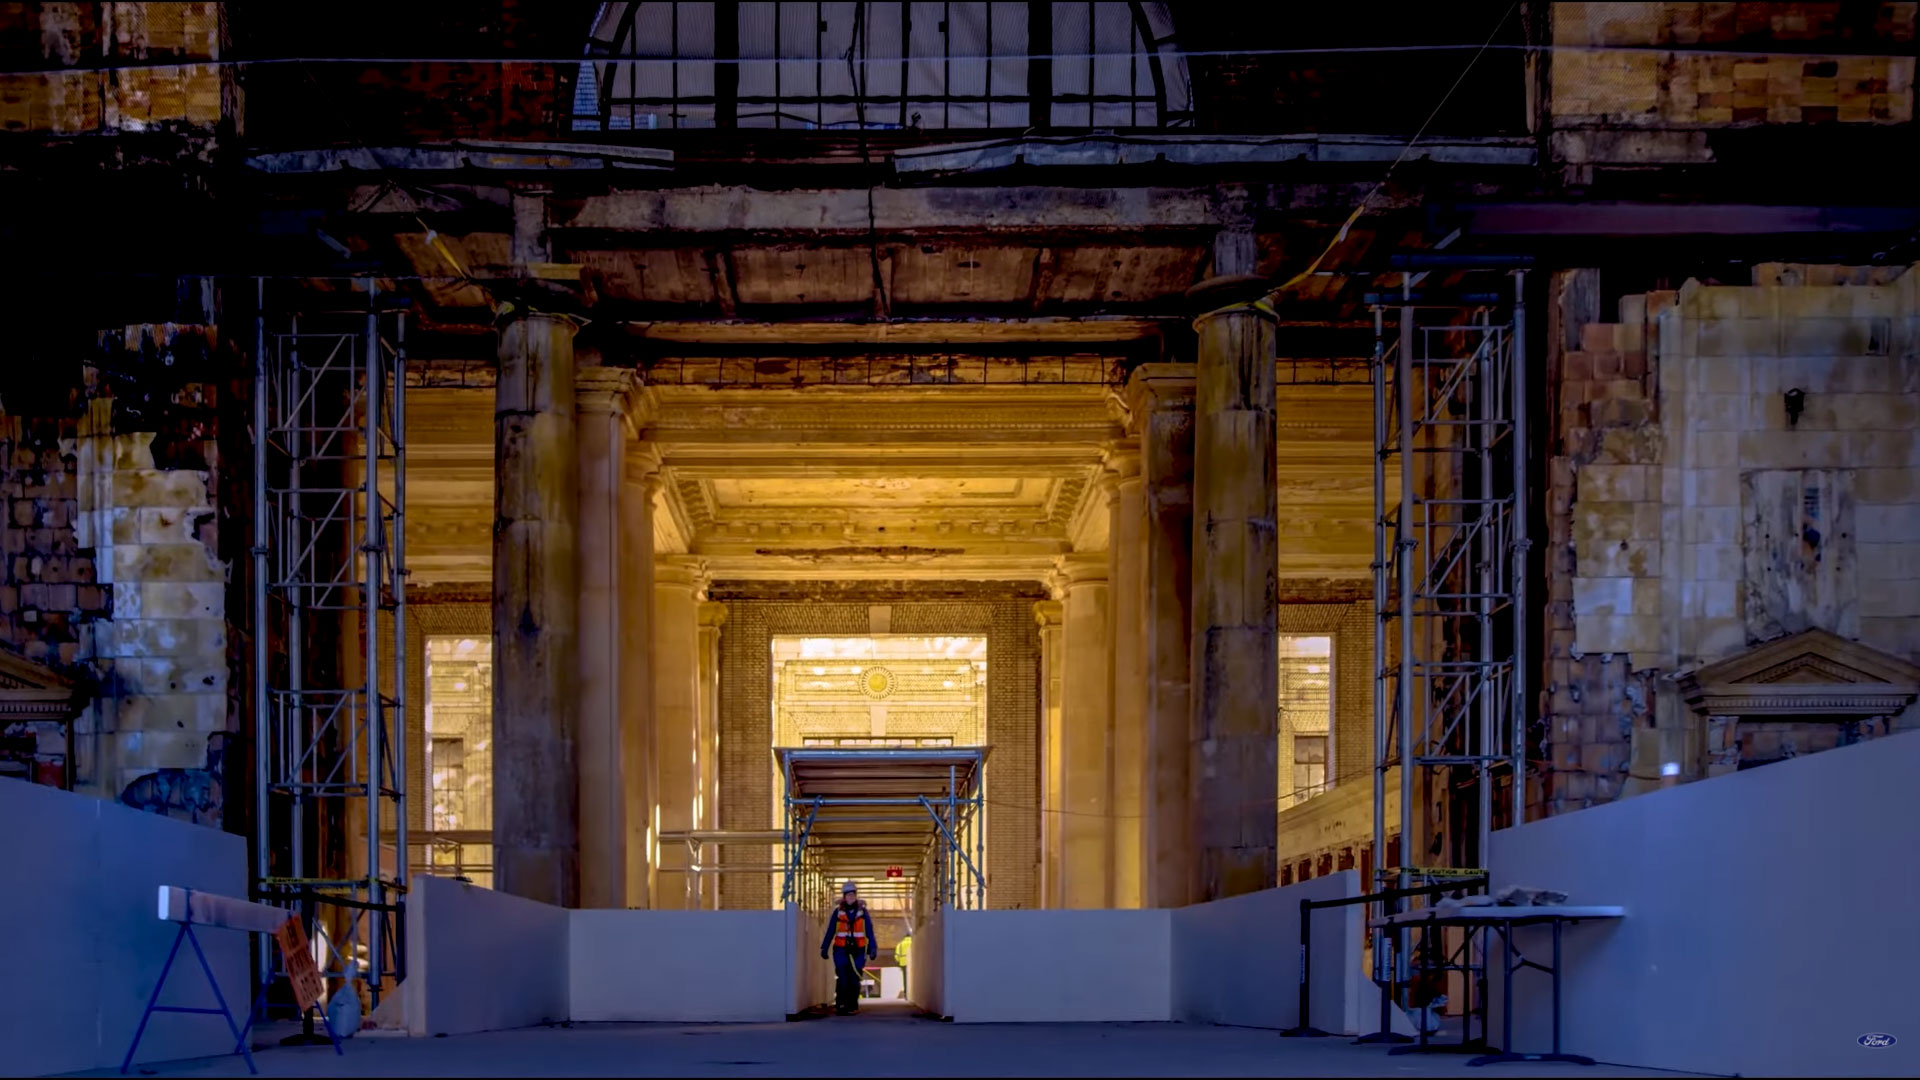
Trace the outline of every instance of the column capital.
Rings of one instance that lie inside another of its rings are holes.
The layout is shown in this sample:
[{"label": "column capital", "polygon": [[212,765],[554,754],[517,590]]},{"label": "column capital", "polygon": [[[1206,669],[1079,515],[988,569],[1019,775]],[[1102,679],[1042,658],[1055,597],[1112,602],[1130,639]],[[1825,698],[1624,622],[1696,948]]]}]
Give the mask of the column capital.
[{"label": "column capital", "polygon": [[624,419],[630,435],[635,435],[657,414],[657,402],[653,392],[633,369],[598,365],[581,365],[575,373],[576,412],[583,415],[614,415]]},{"label": "column capital", "polygon": [[637,381],[636,374],[632,369],[595,365],[578,366],[575,379],[577,411],[612,412],[623,414],[627,411],[629,393]]},{"label": "column capital", "polygon": [[625,482],[645,486],[647,498],[651,498],[663,488],[664,482],[661,459],[657,449],[652,444],[631,444],[625,457]]},{"label": "column capital", "polygon": [[710,630],[718,632],[727,620],[728,614],[728,607],[724,602],[704,601],[699,605],[698,614],[698,621],[702,630]]},{"label": "column capital", "polygon": [[1118,494],[1118,490],[1130,483],[1137,484],[1142,480],[1141,443],[1136,435],[1106,443],[1102,460],[1103,470],[1101,481],[1110,487],[1110,497]]},{"label": "column capital", "polygon": [[1138,366],[1129,378],[1125,393],[1133,419],[1133,429],[1137,431],[1143,415],[1154,410],[1175,409],[1192,410],[1195,387],[1195,366],[1191,363],[1149,363]]},{"label": "column capital", "polygon": [[690,589],[699,597],[703,597],[708,580],[708,569],[705,559],[691,555],[656,554],[654,561],[654,583],[657,588],[666,587]]},{"label": "column capital", "polygon": [[1057,600],[1046,600],[1033,603],[1033,613],[1036,621],[1042,630],[1058,630],[1063,622],[1064,611],[1063,604]]},{"label": "column capital", "polygon": [[1068,589],[1078,586],[1095,584],[1104,585],[1108,582],[1109,558],[1107,551],[1092,552],[1078,552],[1057,556],[1055,560],[1057,572],[1062,580],[1061,584]]}]

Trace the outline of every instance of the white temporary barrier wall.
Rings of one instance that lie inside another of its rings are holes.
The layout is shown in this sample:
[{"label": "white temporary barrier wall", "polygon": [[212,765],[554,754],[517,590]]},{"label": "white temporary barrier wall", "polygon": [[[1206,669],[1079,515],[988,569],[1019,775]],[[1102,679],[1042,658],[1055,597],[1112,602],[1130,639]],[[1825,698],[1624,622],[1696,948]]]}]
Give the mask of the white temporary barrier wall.
[{"label": "white temporary barrier wall", "polygon": [[[0,860],[9,887],[0,890],[0,923],[12,929],[6,963],[0,966],[0,1067],[13,1076],[119,1066],[180,926],[156,918],[157,886],[174,885],[243,898],[247,892],[247,849],[243,837],[24,781],[0,779]],[[137,1060],[144,1062],[230,1053],[235,1042],[219,1016],[160,1014],[147,1027]],[[247,934],[208,928],[196,933],[228,1004],[242,1023],[250,1003]],[[190,946],[183,945],[161,1003],[212,1007],[215,1000]]]},{"label": "white temporary barrier wall", "polygon": [[[1920,816],[1920,733],[1905,733],[1665,790],[1494,833],[1491,870],[1495,887],[1512,884],[1565,890],[1571,903],[1623,905],[1629,914],[1621,921],[1580,923],[1564,930],[1563,1045],[1567,1050],[1622,1064],[1740,1075],[1920,1075],[1919,941],[1909,907],[1920,893],[1920,860],[1915,859],[1915,822]],[[1515,1050],[1547,1047],[1550,997],[1544,975],[1516,974]],[[1550,937],[1530,929],[1516,937],[1533,956],[1550,961]],[[1865,1046],[1862,1036],[1894,1035],[1892,1046]]]},{"label": "white temporary barrier wall", "polygon": [[918,1008],[937,1015],[947,1015],[945,992],[946,925],[943,912],[935,910],[924,918],[914,933],[908,970],[908,998]]},{"label": "white temporary barrier wall", "polygon": [[407,900],[407,977],[402,986],[407,1026],[412,1035],[446,1035],[515,1028],[568,1020],[569,1014],[569,911],[449,879],[424,875],[414,877]]},{"label": "white temporary barrier wall", "polygon": [[[1298,984],[1301,900],[1327,900],[1360,895],[1360,875],[1350,869],[1294,885],[1177,909],[1173,913],[1172,981],[1175,1019],[1248,1027],[1291,1028],[1298,1023]],[[1311,1024],[1333,1034],[1359,1034],[1362,1029],[1362,990],[1366,983],[1359,970],[1364,922],[1362,904],[1314,910],[1311,917],[1313,962],[1309,1008]]]},{"label": "white temporary barrier wall", "polygon": [[788,951],[792,989],[788,1012],[798,1014],[816,1005],[832,1001],[833,993],[833,966],[830,959],[821,959],[819,946],[825,932],[826,916],[801,910],[790,903],[787,908],[791,936]]},{"label": "white temporary barrier wall", "polygon": [[1170,969],[1171,909],[1141,910],[958,910],[945,912],[944,1012],[958,1022],[1166,1021],[1172,1018]]},{"label": "white temporary barrier wall", "polygon": [[571,1017],[577,1021],[782,1021],[793,1010],[795,913],[790,909],[757,911],[583,910],[571,912]]}]

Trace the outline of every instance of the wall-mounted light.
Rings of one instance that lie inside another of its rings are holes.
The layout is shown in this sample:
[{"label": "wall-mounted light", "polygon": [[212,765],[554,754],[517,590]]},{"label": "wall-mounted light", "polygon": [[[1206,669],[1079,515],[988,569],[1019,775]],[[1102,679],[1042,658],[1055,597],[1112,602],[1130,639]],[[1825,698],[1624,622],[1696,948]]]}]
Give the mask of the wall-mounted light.
[{"label": "wall-mounted light", "polygon": [[1797,426],[1797,421],[1803,413],[1805,408],[1805,392],[1799,388],[1793,388],[1786,391],[1784,395],[1784,407],[1789,426]]}]

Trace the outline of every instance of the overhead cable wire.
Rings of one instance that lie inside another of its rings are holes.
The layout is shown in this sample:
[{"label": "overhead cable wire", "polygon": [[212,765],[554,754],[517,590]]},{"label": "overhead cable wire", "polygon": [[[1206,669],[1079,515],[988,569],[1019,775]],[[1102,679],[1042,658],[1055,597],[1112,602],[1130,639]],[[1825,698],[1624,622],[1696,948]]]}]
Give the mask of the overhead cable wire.
[{"label": "overhead cable wire", "polygon": [[[1643,54],[1741,58],[1803,56],[1825,59],[1903,59],[1911,54],[1881,52],[1869,53],[1792,49],[1731,49],[1644,45],[1529,44],[1489,42],[1484,44],[1460,43],[1274,48],[1020,53],[946,57],[952,61],[985,63],[1031,60],[1076,60],[1227,58],[1465,52],[1513,52],[1555,54]],[[340,64],[383,65],[433,63],[468,65],[528,64],[557,65],[601,64],[658,66],[717,62],[711,58],[632,56],[567,57],[343,56],[185,59],[81,66],[43,66],[0,70],[0,75],[77,73],[146,70],[193,67],[264,67],[291,64]],[[728,65],[769,65],[815,59],[803,57],[738,57],[725,60]],[[940,59],[936,57],[866,56],[853,61],[858,64],[897,64],[903,59]]]},{"label": "overhead cable wire", "polygon": [[1329,242],[1305,269],[1267,293],[1261,302],[1270,306],[1278,296],[1314,274],[1333,251],[1347,239],[1352,228],[1365,213],[1373,199],[1387,186],[1395,170],[1402,164],[1480,59],[1494,45],[1494,39],[1520,4],[1515,0],[1496,23],[1479,51],[1475,52],[1448,90],[1385,172],[1380,180],[1360,201]]}]

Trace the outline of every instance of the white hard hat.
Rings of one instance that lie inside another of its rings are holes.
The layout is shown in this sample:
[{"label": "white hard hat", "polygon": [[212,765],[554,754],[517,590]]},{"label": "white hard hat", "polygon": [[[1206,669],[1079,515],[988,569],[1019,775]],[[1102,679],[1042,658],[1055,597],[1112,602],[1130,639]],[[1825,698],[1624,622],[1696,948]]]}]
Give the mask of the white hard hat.
[{"label": "white hard hat", "polygon": [[857,892],[857,887],[854,881],[849,880],[844,883],[842,891],[843,896],[849,893],[853,893]]}]

